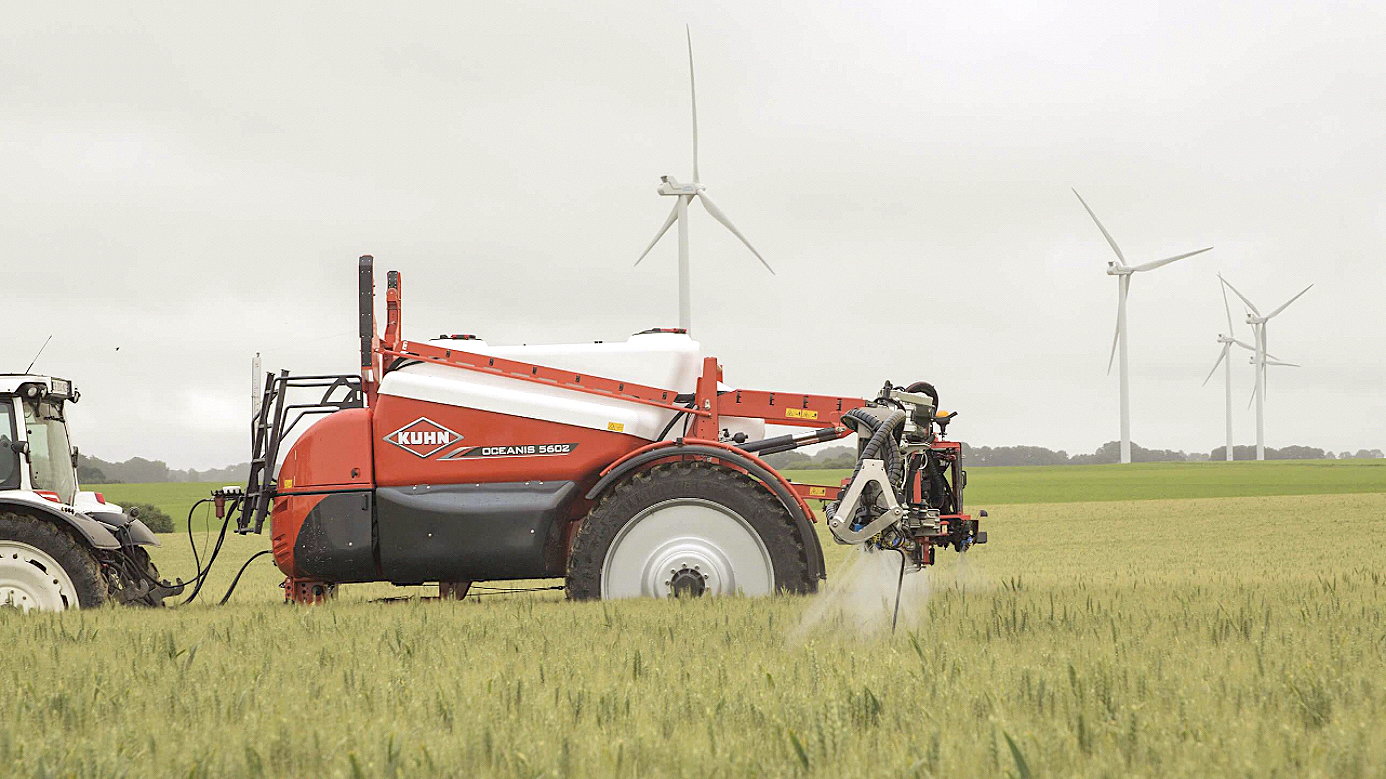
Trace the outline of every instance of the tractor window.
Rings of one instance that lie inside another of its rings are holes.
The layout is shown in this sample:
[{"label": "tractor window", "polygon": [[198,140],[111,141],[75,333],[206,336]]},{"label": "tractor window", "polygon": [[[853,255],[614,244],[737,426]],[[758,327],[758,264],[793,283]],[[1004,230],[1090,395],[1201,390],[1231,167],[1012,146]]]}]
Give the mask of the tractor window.
[{"label": "tractor window", "polygon": [[71,449],[60,405],[45,401],[33,402],[23,402],[31,468],[32,486],[34,490],[49,490],[57,493],[64,503],[71,503],[75,498],[77,487],[75,468],[72,463]]},{"label": "tractor window", "polygon": [[6,399],[0,402],[0,489],[17,489],[20,485],[19,455],[11,446],[16,439],[16,431],[12,400]]}]

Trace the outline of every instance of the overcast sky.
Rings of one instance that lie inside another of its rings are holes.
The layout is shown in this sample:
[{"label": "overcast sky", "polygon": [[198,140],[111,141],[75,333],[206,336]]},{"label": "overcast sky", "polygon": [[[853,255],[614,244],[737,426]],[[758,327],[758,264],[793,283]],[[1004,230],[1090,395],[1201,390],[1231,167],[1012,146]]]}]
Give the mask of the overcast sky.
[{"label": "overcast sky", "polygon": [[[869,396],[885,381],[933,380],[946,406],[962,412],[951,432],[975,444],[1033,444],[1084,452],[1117,437],[1117,377],[1105,375],[1118,284],[1103,271],[1112,254],[1068,188],[1081,191],[1134,263],[1214,244],[1213,252],[1135,277],[1129,303],[1134,440],[1143,446],[1205,451],[1223,442],[1222,376],[1201,387],[1226,326],[1215,274],[1220,271],[1266,311],[1312,282],[1315,288],[1270,324],[1271,351],[1305,367],[1272,369],[1266,442],[1350,449],[1385,446],[1386,152],[1386,6],[1380,3],[1257,3],[937,3],[167,4],[8,5],[0,32],[0,243],[8,278],[3,370],[21,370],[49,332],[55,338],[35,370],[74,377],[85,396],[72,415],[82,450],[107,459],[158,457],[177,467],[213,467],[247,459],[249,357],[260,350],[269,369],[353,371],[355,257],[367,252],[406,275],[406,336],[474,331],[497,343],[611,340],[676,320],[676,247],[670,239],[637,269],[630,266],[671,206],[654,192],[661,173],[687,179],[691,169],[684,23],[692,25],[698,68],[703,184],[779,273],[773,277],[700,209],[693,210],[694,331],[735,386]],[[1237,441],[1252,441],[1251,368],[1240,354],[1234,370]]]}]

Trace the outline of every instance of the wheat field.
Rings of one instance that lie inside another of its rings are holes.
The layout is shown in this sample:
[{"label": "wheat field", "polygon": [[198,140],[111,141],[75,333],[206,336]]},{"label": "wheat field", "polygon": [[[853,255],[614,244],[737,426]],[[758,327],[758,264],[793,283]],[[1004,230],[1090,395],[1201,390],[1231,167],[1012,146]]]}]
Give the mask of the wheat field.
[{"label": "wheat field", "polygon": [[[891,634],[877,574],[860,575],[852,549],[830,546],[830,578],[847,592],[804,598],[568,603],[556,592],[482,597],[461,602],[373,602],[384,596],[422,592],[375,585],[344,588],[339,601],[320,607],[283,606],[273,566],[259,559],[228,606],[214,606],[238,564],[265,539],[232,538],[208,593],[190,607],[39,615],[0,611],[0,635],[8,662],[0,670],[0,762],[12,776],[741,776],[1142,775],[1373,776],[1386,760],[1386,493],[1000,504],[991,514],[989,544],[910,579],[899,631]],[[169,536],[157,559],[171,572],[192,569],[180,536]]]}]

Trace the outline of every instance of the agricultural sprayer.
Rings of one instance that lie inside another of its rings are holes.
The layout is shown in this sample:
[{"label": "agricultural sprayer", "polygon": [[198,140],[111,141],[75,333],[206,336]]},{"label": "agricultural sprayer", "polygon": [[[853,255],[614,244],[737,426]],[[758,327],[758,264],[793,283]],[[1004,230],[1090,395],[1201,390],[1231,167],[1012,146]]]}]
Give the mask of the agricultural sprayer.
[{"label": "agricultural sprayer", "polygon": [[[809,500],[826,502],[827,527],[838,542],[900,552],[903,570],[930,566],[938,546],[964,550],[987,539],[964,508],[961,447],[941,436],[953,415],[938,411],[938,395],[928,383],[885,387],[872,399],[740,389],[723,384],[722,367],[682,330],[656,328],[615,343],[495,346],[471,335],[447,335],[421,342],[403,339],[403,284],[397,271],[387,274],[384,333],[377,334],[373,259],[365,255],[359,262],[360,371],[343,375],[267,374],[253,433],[251,472],[246,490],[220,492],[218,501],[231,501],[239,533],[260,532],[268,518],[275,562],[286,576],[286,597],[307,603],[330,597],[340,583],[384,581],[405,585],[437,582],[444,597],[462,597],[473,582],[566,577],[567,595],[575,599],[813,592],[826,573]],[[842,488],[793,484],[762,458],[766,455],[855,435],[860,455],[856,470]],[[765,437],[766,424],[807,428],[804,432]]]}]

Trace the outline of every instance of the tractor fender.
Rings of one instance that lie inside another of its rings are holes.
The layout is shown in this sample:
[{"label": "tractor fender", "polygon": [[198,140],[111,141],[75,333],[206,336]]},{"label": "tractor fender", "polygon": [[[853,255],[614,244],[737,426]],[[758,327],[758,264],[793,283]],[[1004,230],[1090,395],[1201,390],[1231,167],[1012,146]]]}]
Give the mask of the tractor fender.
[{"label": "tractor fender", "polygon": [[136,545],[147,546],[162,546],[158,539],[143,522],[122,512],[110,511],[96,512],[86,511],[86,516],[99,522],[113,529],[113,533],[120,534],[123,530],[128,534],[129,542]]},{"label": "tractor fender", "polygon": [[130,542],[136,545],[145,546],[162,546],[155,535],[141,520],[135,519],[131,519],[126,526],[129,536]]},{"label": "tractor fender", "polygon": [[609,466],[585,496],[591,502],[617,483],[654,462],[677,456],[703,456],[717,459],[736,466],[764,484],[780,501],[789,513],[801,535],[810,566],[820,579],[827,578],[824,555],[816,533],[813,528],[813,518],[802,501],[792,490],[782,475],[755,456],[719,442],[699,440],[680,439],[676,441],[661,442],[636,450]]},{"label": "tractor fender", "polygon": [[70,514],[57,508],[27,500],[8,497],[0,497],[0,511],[7,511],[39,517],[71,530],[94,549],[117,549],[122,546],[115,535],[101,523],[79,514]]}]

